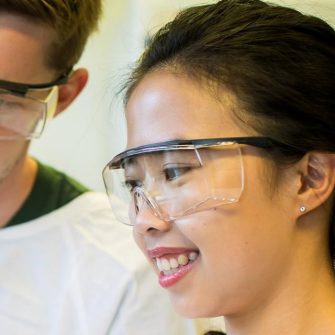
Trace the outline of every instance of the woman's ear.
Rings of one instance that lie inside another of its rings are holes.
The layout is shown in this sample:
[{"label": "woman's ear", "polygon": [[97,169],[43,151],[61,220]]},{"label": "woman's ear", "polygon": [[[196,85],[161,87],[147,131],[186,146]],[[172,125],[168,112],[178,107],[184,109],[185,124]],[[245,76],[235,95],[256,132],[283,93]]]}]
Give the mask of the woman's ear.
[{"label": "woman's ear", "polygon": [[58,100],[57,107],[55,115],[59,114],[67,108],[75,99],[80,93],[86,85],[88,78],[88,72],[85,68],[81,68],[72,72],[66,84],[60,85],[59,87]]},{"label": "woman's ear", "polygon": [[300,213],[300,215],[306,213],[315,209],[324,203],[330,198],[334,191],[335,183],[335,154],[330,154],[318,152],[308,152],[297,164],[298,171],[300,176],[297,198],[297,209]]}]

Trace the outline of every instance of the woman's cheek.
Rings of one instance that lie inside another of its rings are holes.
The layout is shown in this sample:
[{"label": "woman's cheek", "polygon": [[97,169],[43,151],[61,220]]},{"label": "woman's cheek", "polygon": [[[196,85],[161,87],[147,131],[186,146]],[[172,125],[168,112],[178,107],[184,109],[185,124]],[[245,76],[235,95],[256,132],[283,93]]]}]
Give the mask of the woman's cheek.
[{"label": "woman's cheek", "polygon": [[138,247],[140,248],[142,252],[146,254],[146,248],[144,238],[144,236],[140,234],[133,228],[133,237]]}]

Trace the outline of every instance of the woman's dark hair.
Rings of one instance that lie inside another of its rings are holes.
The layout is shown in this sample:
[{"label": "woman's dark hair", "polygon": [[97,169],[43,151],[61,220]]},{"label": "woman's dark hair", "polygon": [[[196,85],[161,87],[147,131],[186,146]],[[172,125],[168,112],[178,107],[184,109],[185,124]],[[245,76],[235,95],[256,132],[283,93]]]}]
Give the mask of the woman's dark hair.
[{"label": "woman's dark hair", "polygon": [[[296,150],[274,150],[272,156],[276,163],[280,164],[300,159],[306,152],[315,150],[335,153],[335,33],[331,26],[318,18],[304,15],[295,10],[254,0],[222,0],[215,4],[194,7],[184,10],[172,21],[165,26],[150,40],[146,49],[133,72],[127,85],[125,100],[127,102],[131,94],[141,80],[147,73],[161,68],[180,72],[190,77],[201,80],[207,80],[233,92],[238,101],[238,108],[234,112],[238,118],[246,123],[260,134],[270,137],[277,141],[288,145]],[[333,260],[335,253],[335,217],[333,209],[330,230],[330,249]]]}]

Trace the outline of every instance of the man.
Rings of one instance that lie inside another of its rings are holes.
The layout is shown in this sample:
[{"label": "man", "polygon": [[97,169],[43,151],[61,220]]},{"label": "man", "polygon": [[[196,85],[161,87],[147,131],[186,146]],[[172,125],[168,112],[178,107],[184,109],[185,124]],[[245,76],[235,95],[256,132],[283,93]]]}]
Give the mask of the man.
[{"label": "man", "polygon": [[71,178],[29,157],[27,153],[30,140],[39,137],[47,120],[63,111],[80,94],[89,77],[86,69],[73,69],[83,50],[88,36],[96,27],[101,10],[100,0],[0,0],[0,228],[0,333],[6,335],[36,335],[55,334],[68,335],[177,334],[187,334],[191,326],[177,317],[172,311],[168,300],[158,288],[145,261],[134,246],[130,231],[115,221],[105,195],[91,192]]}]

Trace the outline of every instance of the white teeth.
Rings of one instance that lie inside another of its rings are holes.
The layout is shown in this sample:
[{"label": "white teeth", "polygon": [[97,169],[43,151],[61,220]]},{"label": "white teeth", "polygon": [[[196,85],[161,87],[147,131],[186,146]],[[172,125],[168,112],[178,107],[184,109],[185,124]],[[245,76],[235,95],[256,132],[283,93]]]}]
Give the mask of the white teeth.
[{"label": "white teeth", "polygon": [[196,252],[191,252],[188,256],[188,258],[192,261],[196,259],[198,255]]},{"label": "white teeth", "polygon": [[170,265],[172,269],[177,268],[178,268],[179,265],[177,260],[175,258],[171,258],[170,261]]},{"label": "white teeth", "polygon": [[180,266],[183,266],[189,263],[189,261],[193,261],[198,257],[198,253],[193,251],[188,254],[188,256],[184,254],[180,254],[177,258],[171,257],[170,259],[162,258],[157,258],[155,259],[156,263],[156,265],[159,271],[163,271],[165,275],[169,275],[170,274],[176,269]]},{"label": "white teeth", "polygon": [[155,259],[157,268],[161,271],[161,260],[158,258]]},{"label": "white teeth", "polygon": [[167,271],[171,269],[170,267],[170,263],[167,259],[163,258],[161,260],[161,267],[163,271]]}]

